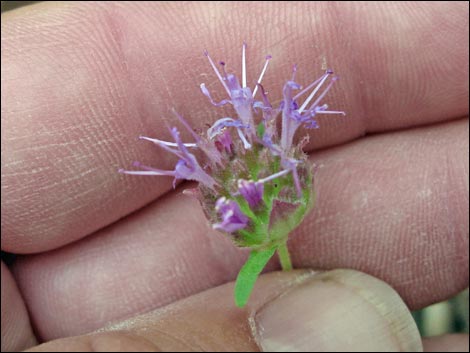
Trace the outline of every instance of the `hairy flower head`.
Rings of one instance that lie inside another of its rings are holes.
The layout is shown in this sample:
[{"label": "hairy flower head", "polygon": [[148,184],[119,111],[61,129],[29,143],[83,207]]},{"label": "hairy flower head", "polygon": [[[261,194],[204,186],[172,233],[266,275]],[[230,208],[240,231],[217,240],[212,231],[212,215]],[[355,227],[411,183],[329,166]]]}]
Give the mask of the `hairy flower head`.
[{"label": "hairy flower head", "polygon": [[[191,133],[193,141],[183,142],[176,127],[171,128],[172,142],[144,136],[140,138],[151,142],[179,158],[173,170],[164,170],[135,163],[139,170],[120,170],[126,174],[172,176],[175,181],[179,179],[198,181],[198,197],[213,228],[231,235],[237,245],[259,250],[285,243],[289,232],[298,225],[313,205],[313,175],[300,144],[295,143],[295,137],[299,128],[318,128],[317,117],[323,114],[345,114],[341,111],[329,110],[328,105],[323,102],[325,96],[337,79],[331,70],[327,70],[317,79],[303,88],[295,79],[297,69],[294,65],[292,76],[283,87],[282,100],[276,107],[271,104],[261,83],[272,57],[267,56],[257,80],[249,88],[246,71],[246,43],[242,48],[242,64],[241,81],[233,73],[227,73],[225,63],[215,64],[208,52],[203,52],[228,97],[219,102],[215,101],[204,83],[200,85],[201,91],[215,107],[232,104],[235,114],[218,119],[207,130],[206,134],[197,134],[183,117],[176,114],[183,127]],[[204,160],[197,160],[195,150],[200,150]],[[281,119],[280,130],[277,121]]]}]

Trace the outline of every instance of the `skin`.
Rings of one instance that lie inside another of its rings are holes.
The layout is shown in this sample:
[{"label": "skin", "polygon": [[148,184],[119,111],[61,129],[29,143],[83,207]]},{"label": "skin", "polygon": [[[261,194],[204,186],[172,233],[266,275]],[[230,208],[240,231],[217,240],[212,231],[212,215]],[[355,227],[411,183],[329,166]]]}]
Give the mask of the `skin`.
[{"label": "skin", "polygon": [[[224,98],[223,91],[201,51],[206,47],[216,60],[224,59],[239,74],[241,40],[248,39],[248,77],[251,82],[259,75],[265,53],[274,55],[263,83],[275,103],[294,62],[299,66],[297,81],[305,85],[320,75],[324,60],[342,77],[326,100],[331,108],[347,111],[347,117],[321,117],[319,130],[308,130],[310,160],[319,166],[316,178],[319,204],[292,236],[291,248],[295,267],[327,269],[345,267],[361,270],[388,282],[413,310],[450,297],[468,286],[468,3],[332,3],[252,4],[249,9],[237,3],[189,3],[182,7],[173,3],[41,4],[2,14],[2,141],[2,250],[23,255],[13,265],[11,277],[2,265],[2,302],[8,297],[8,306],[2,305],[2,351],[5,325],[19,325],[22,329],[6,336],[8,348],[28,348],[36,338],[40,342],[89,332],[116,320],[121,320],[233,280],[246,255],[222,236],[210,230],[197,202],[180,194],[186,183],[172,191],[170,178],[122,176],[116,170],[137,160],[162,168],[173,168],[174,159],[148,143],[135,141],[139,134],[168,139],[167,125],[175,123],[169,109],[175,108],[198,129],[220,117],[223,111],[210,105],[197,88],[204,81],[216,98]],[[16,320],[9,319],[14,309]]]}]

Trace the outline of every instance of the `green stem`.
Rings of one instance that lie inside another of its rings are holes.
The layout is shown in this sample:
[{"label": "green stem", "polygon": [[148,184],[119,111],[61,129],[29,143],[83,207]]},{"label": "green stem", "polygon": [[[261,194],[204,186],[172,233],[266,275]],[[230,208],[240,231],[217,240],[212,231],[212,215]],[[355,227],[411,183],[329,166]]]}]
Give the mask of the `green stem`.
[{"label": "green stem", "polygon": [[284,243],[277,248],[277,251],[281,265],[283,271],[289,271],[293,269],[291,260],[289,252],[286,243]]}]

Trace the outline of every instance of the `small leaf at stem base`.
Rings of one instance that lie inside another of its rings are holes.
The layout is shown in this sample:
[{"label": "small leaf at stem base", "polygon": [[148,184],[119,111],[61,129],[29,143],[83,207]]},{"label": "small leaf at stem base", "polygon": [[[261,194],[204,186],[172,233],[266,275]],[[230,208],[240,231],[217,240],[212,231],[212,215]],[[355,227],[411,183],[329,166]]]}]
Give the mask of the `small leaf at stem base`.
[{"label": "small leaf at stem base", "polygon": [[235,296],[235,304],[239,307],[245,306],[250,296],[256,281],[261,272],[275,252],[277,247],[273,247],[269,249],[260,251],[251,251],[249,258],[241,269],[236,280],[234,296]]}]

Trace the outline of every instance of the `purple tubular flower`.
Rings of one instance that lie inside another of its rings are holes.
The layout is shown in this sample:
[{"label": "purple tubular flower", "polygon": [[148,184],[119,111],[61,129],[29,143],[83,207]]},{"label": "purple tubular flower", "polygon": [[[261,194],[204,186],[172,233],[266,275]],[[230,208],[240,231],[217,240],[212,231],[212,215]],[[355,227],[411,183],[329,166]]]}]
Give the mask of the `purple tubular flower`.
[{"label": "purple tubular flower", "polygon": [[[196,146],[202,150],[209,159],[209,160],[213,165],[217,165],[221,166],[223,165],[222,161],[222,157],[217,149],[214,145],[202,138],[197,134],[193,130],[189,124],[181,115],[174,111],[174,113],[180,121],[190,133],[196,141]],[[186,146],[188,144],[183,144]]]},{"label": "purple tubular flower", "polygon": [[228,233],[232,233],[239,230],[244,228],[248,225],[249,219],[240,209],[238,203],[232,200],[229,200],[224,197],[220,197],[216,202],[215,209],[219,214],[222,220],[222,221],[213,225],[213,229],[220,230]]},{"label": "purple tubular flower", "polygon": [[[259,85],[263,99],[263,102],[257,101],[253,106],[254,109],[257,108],[261,109],[263,118],[262,122],[264,126],[264,135],[263,133],[261,144],[269,148],[273,151],[274,144],[272,142],[273,138],[277,137],[277,130],[276,117],[280,109],[274,108],[269,101],[266,93],[262,85],[258,83],[257,88]],[[279,148],[276,146],[274,150]]]},{"label": "purple tubular flower", "polygon": [[[284,87],[284,98],[282,110],[282,129],[281,146],[285,152],[289,151],[293,143],[293,139],[296,131],[302,123],[306,123],[307,128],[317,128],[318,125],[314,118],[316,114],[339,114],[346,115],[341,111],[327,111],[327,105],[318,106],[320,102],[338,78],[334,76],[327,86],[311,105],[307,110],[306,108],[315,96],[331,74],[333,74],[332,70],[327,70],[321,77],[309,85],[292,98],[292,90],[301,88],[299,85],[292,81],[288,81]],[[300,107],[298,107],[296,100],[298,98],[312,88],[313,88],[310,94]]]},{"label": "purple tubular flower", "polygon": [[192,180],[197,181],[203,184],[212,189],[213,189],[216,184],[215,180],[209,175],[205,172],[199,164],[195,156],[188,151],[186,147],[181,140],[178,130],[174,127],[171,131],[173,137],[178,145],[178,151],[172,150],[173,153],[177,155],[181,158],[178,162],[175,168],[175,179],[181,179]]},{"label": "purple tubular flower", "polygon": [[216,106],[221,106],[229,103],[233,105],[239,117],[246,129],[250,129],[253,124],[253,116],[251,107],[253,99],[252,98],[252,94],[250,89],[246,87],[244,88],[240,87],[238,81],[234,75],[228,75],[225,79],[224,83],[227,82],[227,87],[229,88],[230,96],[231,100],[223,100],[218,103],[213,100],[209,92],[203,82],[200,86],[202,93],[207,97],[208,97],[211,103]]},{"label": "purple tubular flower", "polygon": [[246,68],[246,50],[247,46],[244,42],[242,49],[242,86],[233,74],[227,74],[225,70],[225,63],[221,61],[223,76],[219,71],[207,51],[204,52],[217,76],[229,95],[230,100],[223,100],[218,103],[214,101],[204,84],[200,86],[203,94],[210,99],[211,103],[217,106],[223,105],[229,103],[233,105],[241,121],[248,126],[247,129],[251,129],[254,125],[254,121],[252,109],[253,99],[267,69],[269,62],[272,58],[270,55],[266,56],[266,60],[253,92],[251,90],[247,85]]},{"label": "purple tubular flower", "polygon": [[257,181],[238,179],[238,190],[248,203],[251,209],[255,209],[263,200],[264,184],[261,182]]},{"label": "purple tubular flower", "polygon": [[249,127],[253,126],[253,117],[251,108],[252,100],[252,94],[250,88],[244,88],[240,87],[238,81],[234,75],[228,75],[225,80],[228,84],[230,95],[230,100],[225,99],[217,103],[212,98],[204,83],[201,84],[200,87],[203,94],[208,97],[211,103],[216,106],[221,106],[229,103],[233,105],[240,119],[243,123]]},{"label": "purple tubular flower", "polygon": [[187,148],[180,138],[178,130],[175,128],[171,128],[171,133],[175,141],[177,148],[172,148],[172,143],[155,139],[144,138],[151,141],[167,151],[174,154],[180,158],[175,167],[175,171],[162,170],[140,165],[140,163],[134,163],[134,166],[141,167],[145,171],[130,171],[120,170],[120,172],[125,174],[146,175],[159,175],[174,176],[175,178],[173,184],[173,188],[177,179],[184,179],[197,181],[212,189],[213,189],[217,183],[212,177],[205,172],[199,164],[195,156],[189,152]]},{"label": "purple tubular flower", "polygon": [[250,126],[251,128],[254,124],[252,109],[251,108],[253,100],[252,95],[250,88],[246,87],[241,87],[237,79],[234,75],[230,74],[226,78],[228,88],[229,86],[231,101],[241,121],[246,125]]},{"label": "purple tubular flower", "polygon": [[292,91],[295,89],[299,89],[301,85],[299,85],[293,81],[288,81],[285,85],[283,91],[284,101],[283,99],[282,118],[281,147],[285,152],[289,152],[292,145],[294,135],[297,129],[301,124],[299,120],[295,118],[296,112],[295,113],[296,104],[292,97]]}]

